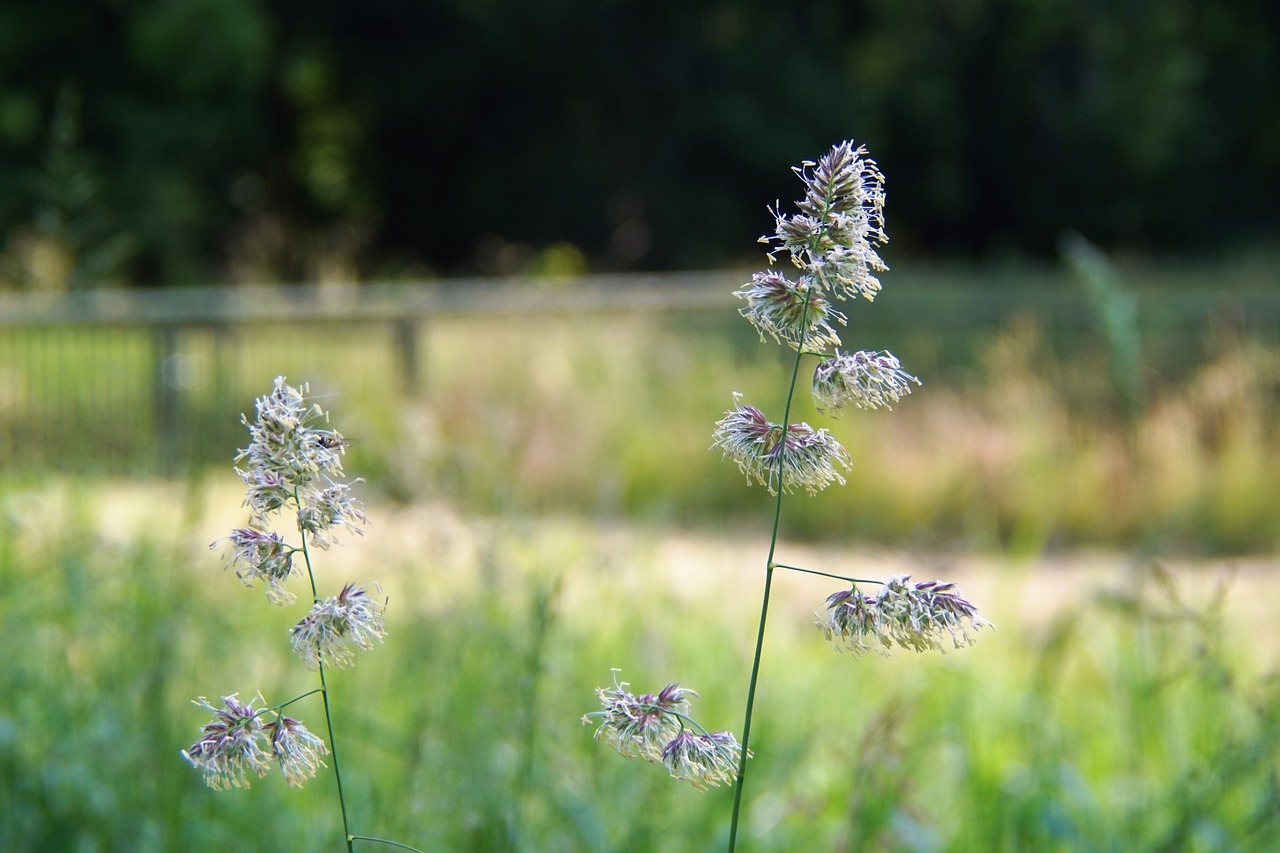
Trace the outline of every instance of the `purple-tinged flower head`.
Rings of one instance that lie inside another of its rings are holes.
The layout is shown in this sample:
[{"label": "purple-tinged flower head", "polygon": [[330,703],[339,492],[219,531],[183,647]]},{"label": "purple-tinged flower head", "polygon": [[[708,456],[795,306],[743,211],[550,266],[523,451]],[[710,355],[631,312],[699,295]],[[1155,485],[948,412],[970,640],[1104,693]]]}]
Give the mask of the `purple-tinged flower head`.
[{"label": "purple-tinged flower head", "polygon": [[689,713],[688,698],[697,694],[676,684],[670,684],[657,694],[642,694],[637,696],[628,691],[629,683],[618,681],[618,670],[614,669],[613,688],[597,688],[596,693],[604,710],[583,716],[583,723],[593,722],[592,717],[600,717],[601,721],[594,735],[595,740],[603,740],[627,759],[638,757],[656,763],[661,762],[664,748],[684,728],[681,718]]},{"label": "purple-tinged flower head", "polygon": [[911,583],[908,575],[898,575],[891,579],[872,597],[855,588],[840,591],[828,597],[825,616],[819,616],[819,627],[838,650],[848,650],[859,656],[870,649],[887,656],[894,645],[919,652],[934,650],[945,653],[943,638],[949,637],[953,646],[959,648],[976,643],[975,632],[992,624],[979,616],[975,606],[961,597],[955,584],[938,581]]},{"label": "purple-tinged flower head", "polygon": [[748,305],[739,312],[756,327],[763,342],[766,332],[778,343],[785,343],[795,349],[825,350],[840,345],[840,338],[829,322],[833,319],[841,324],[846,322],[845,316],[830,305],[821,288],[814,286],[810,278],[804,275],[796,282],[777,272],[767,271],[754,273],[751,283],[736,291],[734,295],[747,301]]},{"label": "purple-tinged flower head", "polygon": [[837,350],[834,356],[819,363],[815,370],[813,381],[813,395],[820,411],[835,411],[847,403],[863,409],[887,408],[911,392],[911,384],[920,385],[920,381],[902,368],[897,358],[887,351],[877,352],[860,351],[853,353],[841,353]]},{"label": "purple-tinged flower head", "polygon": [[873,273],[888,269],[875,248],[887,242],[883,214],[885,197],[883,176],[863,145],[855,148],[851,140],[835,146],[816,162],[806,161],[794,169],[805,185],[805,197],[796,202],[798,214],[788,216],[775,211],[775,234],[760,239],[789,252],[795,265],[809,272],[824,290],[839,298],[863,297],[871,301],[882,287]]},{"label": "purple-tinged flower head", "polygon": [[207,785],[215,790],[249,787],[248,773],[251,772],[262,778],[270,767],[270,756],[265,750],[267,739],[259,716],[262,712],[253,708],[254,702],[241,703],[235,694],[223,698],[223,708],[215,708],[203,696],[193,702],[213,713],[214,719],[202,728],[202,738],[181,753],[196,769],[200,770]]},{"label": "purple-tinged flower head", "polygon": [[873,649],[868,640],[884,643],[884,638],[877,633],[877,616],[874,609],[875,599],[853,588],[834,593],[826,599],[827,613],[818,623],[827,639],[838,649],[847,648],[857,656]]},{"label": "purple-tinged flower head", "polygon": [[715,426],[712,449],[719,448],[725,456],[734,460],[747,478],[765,486],[773,495],[779,488],[788,493],[799,485],[811,496],[834,482],[845,483],[836,466],[848,471],[850,466],[847,452],[839,442],[824,429],[814,429],[806,423],[791,424],[787,427],[768,421],[757,407],[741,403],[742,394],[734,393],[734,406]]},{"label": "purple-tinged flower head", "polygon": [[242,415],[242,421],[250,431],[250,444],[238,453],[236,461],[245,463],[246,469],[236,468],[250,489],[246,502],[258,517],[267,515],[283,506],[293,494],[322,476],[333,478],[342,475],[341,459],[347,442],[334,430],[317,428],[316,423],[327,420],[327,415],[319,405],[305,403],[306,384],[300,389],[287,385],[284,377],[276,377],[274,391],[255,401],[256,417],[252,422]]},{"label": "purple-tinged flower head", "polygon": [[[312,543],[323,549],[327,549],[332,541],[331,531],[339,526],[356,535],[364,535],[360,525],[369,523],[361,504],[350,496],[350,483],[331,482],[326,488],[306,491],[300,494],[300,505],[298,511],[298,528],[310,534]],[[352,482],[362,482],[361,478]]]},{"label": "purple-tinged flower head", "polygon": [[239,528],[223,539],[215,541],[210,547],[215,548],[224,543],[227,565],[234,570],[245,586],[251,586],[256,579],[265,583],[267,597],[272,603],[284,606],[292,603],[296,597],[285,589],[285,581],[294,573],[293,556],[296,550],[283,541],[277,533],[269,531],[265,532],[250,528]]},{"label": "purple-tinged flower head", "polygon": [[291,629],[290,639],[292,647],[309,670],[315,671],[322,665],[334,668],[342,668],[354,663],[354,650],[370,650],[375,640],[381,641],[385,634],[384,624],[385,602],[379,603],[360,587],[347,583],[338,596],[316,602],[310,612]]},{"label": "purple-tinged flower head", "polygon": [[685,729],[663,747],[661,759],[672,777],[690,782],[699,792],[723,784],[728,785],[735,782],[742,752],[740,745],[732,733],[725,731],[713,732],[699,735]]},{"label": "purple-tinged flower head", "polygon": [[321,767],[327,766],[322,759],[329,751],[324,741],[298,721],[282,714],[277,714],[276,719],[265,724],[263,730],[288,784],[299,788],[306,780],[314,777]]}]

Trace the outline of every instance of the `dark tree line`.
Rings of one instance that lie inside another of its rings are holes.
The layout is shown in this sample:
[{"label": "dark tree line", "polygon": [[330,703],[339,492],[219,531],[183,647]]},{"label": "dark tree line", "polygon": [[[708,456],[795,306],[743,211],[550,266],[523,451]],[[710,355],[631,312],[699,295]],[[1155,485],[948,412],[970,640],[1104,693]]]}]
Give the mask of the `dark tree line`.
[{"label": "dark tree line", "polygon": [[330,0],[17,0],[0,6],[0,251],[12,271],[44,241],[61,247],[72,287],[109,279],[163,284],[262,275],[299,279],[316,256],[347,259],[365,276],[496,269],[555,243],[572,244],[596,270],[701,267],[757,257],[749,238],[769,227],[763,201],[792,199],[798,188],[785,167],[851,135],[868,144],[888,176],[893,252],[936,257],[1050,254],[1062,232],[1075,228],[1105,246],[1152,251],[1215,252],[1276,236],[1280,195],[1280,7],[1268,0],[997,0],[691,3],[668,0],[369,0],[359,3]]}]

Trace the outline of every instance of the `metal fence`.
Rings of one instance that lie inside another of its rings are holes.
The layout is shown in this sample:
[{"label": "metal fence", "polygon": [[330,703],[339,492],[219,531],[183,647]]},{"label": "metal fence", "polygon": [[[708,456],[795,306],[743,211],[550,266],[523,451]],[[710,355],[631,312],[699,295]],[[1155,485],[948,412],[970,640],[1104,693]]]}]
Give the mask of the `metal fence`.
[{"label": "metal fence", "polygon": [[[7,472],[62,470],[120,474],[177,473],[195,463],[226,459],[226,450],[241,441],[241,427],[226,413],[243,411],[276,372],[307,378],[335,388],[361,386],[399,397],[426,393],[427,345],[434,325],[469,317],[584,317],[614,313],[679,315],[696,324],[732,314],[738,303],[730,293],[747,278],[738,272],[705,274],[589,277],[568,282],[466,280],[433,283],[211,288],[0,295],[0,462]],[[943,271],[913,271],[910,284],[877,301],[873,320],[879,327],[969,333],[999,325],[1018,313],[1033,313],[1071,336],[1095,323],[1091,309],[1061,271],[988,273],[978,282]],[[1140,296],[1144,324],[1163,328],[1192,327],[1213,316],[1254,328],[1274,328],[1280,313],[1280,290],[1200,290],[1184,288],[1145,291]]]}]

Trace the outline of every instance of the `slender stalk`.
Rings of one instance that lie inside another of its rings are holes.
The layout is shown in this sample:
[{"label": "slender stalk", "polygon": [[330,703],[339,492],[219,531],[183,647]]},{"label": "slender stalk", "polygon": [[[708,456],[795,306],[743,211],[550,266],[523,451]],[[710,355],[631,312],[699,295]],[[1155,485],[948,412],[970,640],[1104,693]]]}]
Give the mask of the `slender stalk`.
[{"label": "slender stalk", "polygon": [[774,563],[775,568],[782,569],[836,579],[846,581],[852,583],[862,583],[884,585],[885,581],[871,579],[855,578],[821,571],[778,563]]},{"label": "slender stalk", "polygon": [[400,849],[411,851],[414,853],[424,853],[418,849],[401,843],[381,838],[366,836],[354,835],[349,837],[349,845],[355,841],[365,841],[382,844]]},{"label": "slender stalk", "polygon": [[[329,738],[329,746],[335,777],[343,825],[343,833],[348,853],[353,853],[354,847],[353,837],[350,831],[347,811],[340,770],[338,751],[335,738],[324,664],[323,660],[318,660],[318,669],[321,685],[320,690],[322,698]],[[300,529],[303,555],[313,595],[313,601],[319,601],[317,589],[304,531]],[[298,495],[295,489],[294,499],[298,503]]]},{"label": "slender stalk", "polygon": [[[783,497],[785,492],[783,474],[790,415],[801,360],[804,355],[804,346],[798,346],[793,364],[784,410],[781,441],[783,445],[778,455],[778,473],[771,539],[765,570],[765,581],[762,597],[761,611],[746,704],[739,762],[727,852],[735,853],[749,749],[749,741],[768,613],[773,575],[775,567],[774,558],[779,534]],[[806,301],[800,324],[800,328],[805,328],[810,302]]]}]

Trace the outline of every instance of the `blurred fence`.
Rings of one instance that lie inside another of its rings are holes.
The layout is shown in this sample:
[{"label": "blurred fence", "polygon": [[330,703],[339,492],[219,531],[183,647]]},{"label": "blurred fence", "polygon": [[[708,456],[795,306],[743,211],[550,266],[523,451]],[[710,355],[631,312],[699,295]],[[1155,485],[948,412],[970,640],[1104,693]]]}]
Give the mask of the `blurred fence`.
[{"label": "blurred fence", "polygon": [[[359,387],[395,398],[426,393],[427,344],[434,324],[463,318],[560,316],[569,319],[614,313],[678,314],[695,323],[731,315],[738,304],[730,292],[748,278],[739,272],[705,274],[589,277],[566,282],[468,280],[421,284],[191,288],[156,291],[86,291],[61,294],[0,294],[0,463],[9,474],[54,470],[117,474],[178,473],[194,464],[227,460],[227,448],[242,444],[242,428],[229,413],[247,410],[277,373],[327,388]],[[898,272],[894,280],[911,282],[876,301],[876,326],[942,332],[994,328],[1016,314],[1032,313],[1071,335],[1098,323],[1097,312],[1061,270],[1032,274],[1024,270],[1003,277],[986,272],[980,280],[944,271]],[[1172,329],[1202,324],[1206,317],[1224,318],[1237,325],[1273,329],[1280,314],[1280,290],[1165,288],[1139,298],[1144,325]]]}]

